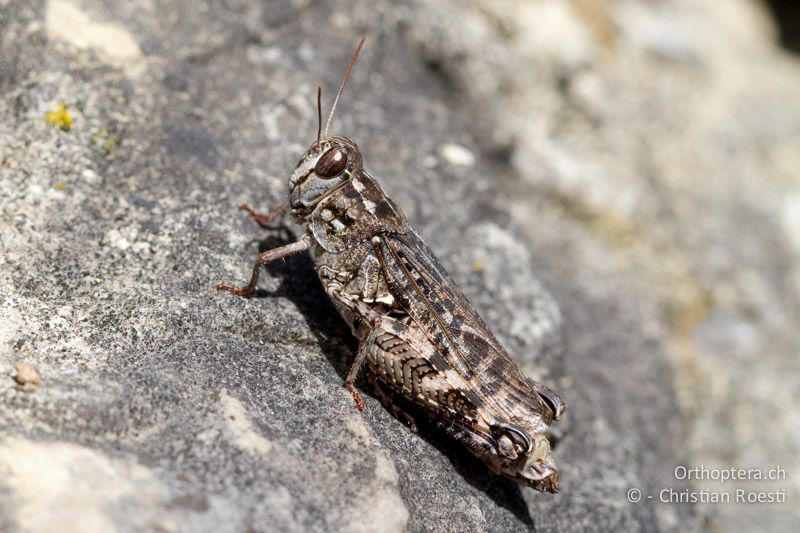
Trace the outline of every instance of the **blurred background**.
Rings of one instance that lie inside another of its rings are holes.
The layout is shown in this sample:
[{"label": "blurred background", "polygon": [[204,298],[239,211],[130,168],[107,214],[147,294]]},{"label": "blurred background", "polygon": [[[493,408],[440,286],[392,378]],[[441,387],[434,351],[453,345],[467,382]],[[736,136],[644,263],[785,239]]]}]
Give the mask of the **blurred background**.
[{"label": "blurred background", "polygon": [[[795,1],[718,0],[282,1],[196,1],[0,0],[0,531],[797,531],[800,524],[800,49],[800,9]],[[358,142],[368,168],[401,207],[528,375],[552,385],[569,403],[568,419],[554,427],[561,493],[539,494],[492,475],[432,427],[414,436],[370,396],[361,415],[341,385],[356,345],[322,292],[308,258],[294,258],[265,269],[260,297],[240,300],[213,292],[216,282],[245,282],[257,251],[294,239],[304,230],[291,224],[264,232],[235,209],[245,200],[264,212],[284,201],[289,173],[316,134],[315,87],[322,85],[326,113],[358,37],[368,37],[331,129]],[[783,480],[680,479],[676,467],[783,469]],[[661,501],[664,490],[702,499],[728,493],[731,503]],[[777,503],[736,503],[736,490],[785,496]]]}]

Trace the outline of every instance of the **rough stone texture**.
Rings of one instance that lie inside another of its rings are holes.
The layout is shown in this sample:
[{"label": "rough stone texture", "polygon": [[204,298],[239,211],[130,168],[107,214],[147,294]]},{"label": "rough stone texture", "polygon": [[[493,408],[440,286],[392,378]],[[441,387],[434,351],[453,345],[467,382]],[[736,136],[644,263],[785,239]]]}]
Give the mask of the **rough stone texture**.
[{"label": "rough stone texture", "polygon": [[[800,497],[799,324],[800,311],[800,61],[781,49],[766,10],[755,2],[549,0],[364,2],[10,1],[0,2],[0,377],[0,530],[338,531],[631,530],[798,530],[797,505],[700,505],[627,502],[630,487],[655,495],[665,487],[721,490],[715,482],[686,484],[673,477],[675,465],[785,467],[788,480],[722,487],[786,488],[790,503]],[[556,496],[534,493],[492,476],[458,447],[429,430],[413,436],[371,397],[361,415],[341,385],[356,346],[317,284],[310,260],[302,256],[267,268],[260,297],[242,300],[213,292],[214,283],[246,281],[256,251],[298,236],[297,226],[263,232],[235,209],[244,199],[266,210],[282,201],[289,172],[316,132],[314,94],[320,82],[328,105],[355,40],[365,32],[369,40],[341,105],[333,130],[356,139],[368,163],[529,374],[553,384],[570,403],[569,419],[556,430],[563,491]],[[50,126],[42,117],[64,102],[75,122],[68,132]],[[16,363],[32,364],[41,378],[37,385],[14,382]]]}]

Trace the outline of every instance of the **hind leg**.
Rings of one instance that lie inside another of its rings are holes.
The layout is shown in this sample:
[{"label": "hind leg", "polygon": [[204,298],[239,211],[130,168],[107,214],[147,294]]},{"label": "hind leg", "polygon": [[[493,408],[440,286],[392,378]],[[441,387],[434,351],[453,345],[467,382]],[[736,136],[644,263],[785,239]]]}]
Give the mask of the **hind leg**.
[{"label": "hind leg", "polygon": [[394,417],[406,423],[412,433],[417,433],[418,429],[414,420],[413,417],[403,410],[399,405],[395,403],[390,395],[382,387],[379,382],[375,373],[370,371],[368,377],[377,398],[385,408],[391,412]]},{"label": "hind leg", "polygon": [[365,339],[360,342],[358,351],[345,380],[345,387],[351,394],[356,404],[357,409],[361,411],[365,409],[364,401],[361,395],[355,387],[355,382],[361,367],[369,352],[372,347],[379,332],[377,329],[373,329]]}]

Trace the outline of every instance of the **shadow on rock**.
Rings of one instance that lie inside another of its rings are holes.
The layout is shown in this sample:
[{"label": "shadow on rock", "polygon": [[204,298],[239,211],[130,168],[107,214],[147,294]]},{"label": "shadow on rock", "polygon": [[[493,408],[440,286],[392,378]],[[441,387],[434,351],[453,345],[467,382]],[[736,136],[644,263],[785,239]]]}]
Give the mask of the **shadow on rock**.
[{"label": "shadow on rock", "polygon": [[[348,371],[357,347],[357,342],[349,332],[349,328],[340,316],[319,282],[313,262],[306,252],[267,265],[263,268],[268,276],[281,282],[277,289],[270,291],[259,289],[252,296],[257,298],[284,297],[293,302],[301,313],[320,347],[343,381]],[[269,236],[265,239],[259,241],[259,253],[298,240],[299,236],[285,225],[268,230]]]}]

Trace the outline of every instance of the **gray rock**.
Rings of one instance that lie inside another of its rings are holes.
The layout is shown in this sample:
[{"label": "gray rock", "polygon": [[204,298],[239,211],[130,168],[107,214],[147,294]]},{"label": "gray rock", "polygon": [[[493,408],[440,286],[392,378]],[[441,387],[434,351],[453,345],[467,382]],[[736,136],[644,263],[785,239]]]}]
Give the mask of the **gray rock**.
[{"label": "gray rock", "polygon": [[[373,2],[357,8],[343,2],[110,2],[55,0],[40,3],[0,0],[0,324],[0,494],[0,530],[333,531],[512,531],[797,529],[800,519],[791,505],[675,504],[657,502],[661,490],[787,489],[789,503],[800,495],[797,334],[800,304],[799,198],[800,65],[778,48],[770,21],[758,4],[554,2]],[[369,396],[362,415],[341,385],[356,346],[316,281],[311,261],[303,255],[266,268],[258,298],[241,299],[214,292],[217,281],[245,282],[257,251],[298,236],[295,225],[264,232],[235,209],[245,200],[265,211],[283,201],[289,172],[316,132],[315,90],[321,84],[327,109],[358,35],[369,37],[334,122],[334,131],[357,140],[368,164],[528,374],[552,384],[570,403],[569,418],[555,429],[563,490],[558,495],[536,494],[490,474],[456,444],[428,429],[414,436]],[[675,479],[676,465],[768,468],[778,464],[788,472],[786,481],[728,483]],[[64,103],[74,123],[65,131],[49,124],[43,116]],[[39,384],[15,382],[15,364],[28,363],[39,373]],[[632,487],[656,498],[633,504],[625,496]]]}]

